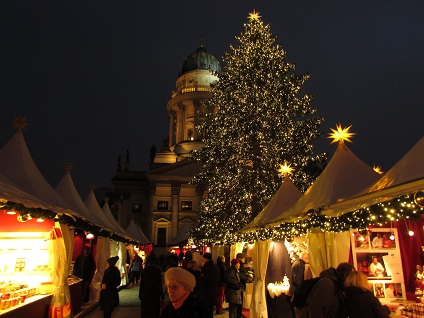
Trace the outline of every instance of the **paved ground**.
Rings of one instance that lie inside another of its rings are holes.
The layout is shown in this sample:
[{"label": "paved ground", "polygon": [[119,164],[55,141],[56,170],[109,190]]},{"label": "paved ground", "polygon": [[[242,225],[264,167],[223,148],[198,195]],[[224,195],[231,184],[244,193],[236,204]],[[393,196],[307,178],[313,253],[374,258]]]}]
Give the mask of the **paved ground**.
[{"label": "paved ground", "polygon": [[[134,286],[132,287],[124,288],[119,292],[120,300],[120,304],[118,308],[116,308],[112,314],[112,318],[137,318],[141,317],[141,313],[140,302],[138,298],[139,286]],[[103,318],[103,313],[99,308],[97,303],[88,303],[82,307],[82,311],[74,318],[82,318],[86,317],[91,318]],[[228,318],[228,311],[224,309],[224,314],[220,315],[216,315],[213,317],[220,318]]]}]

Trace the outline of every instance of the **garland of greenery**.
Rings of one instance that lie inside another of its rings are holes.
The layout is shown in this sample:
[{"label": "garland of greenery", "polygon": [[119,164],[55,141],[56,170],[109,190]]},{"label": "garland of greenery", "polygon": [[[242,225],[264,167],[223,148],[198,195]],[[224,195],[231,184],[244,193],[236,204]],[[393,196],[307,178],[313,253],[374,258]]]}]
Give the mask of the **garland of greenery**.
[{"label": "garland of greenery", "polygon": [[21,221],[25,221],[31,218],[36,218],[47,219],[52,221],[57,222],[68,225],[70,228],[74,228],[80,230],[90,233],[96,236],[107,237],[115,241],[122,242],[128,244],[138,244],[138,242],[132,240],[124,237],[118,234],[104,229],[105,228],[100,227],[81,217],[77,217],[63,212],[55,212],[50,210],[38,208],[27,208],[22,204],[18,203],[14,203],[9,201],[0,209],[4,210],[15,211],[19,213]]},{"label": "garland of greenery", "polygon": [[229,244],[239,241],[253,242],[259,240],[290,240],[294,237],[305,235],[314,229],[318,229],[325,232],[341,232],[353,229],[365,229],[369,226],[377,225],[381,226],[389,222],[398,221],[402,219],[409,219],[413,221],[418,221],[424,213],[424,207],[417,204],[414,199],[414,195],[408,194],[391,200],[376,204],[372,206],[344,214],[338,217],[330,217],[322,215],[321,211],[310,210],[306,215],[307,217],[296,222],[284,222],[277,226],[273,227],[260,227],[248,232],[238,232],[233,234],[233,242],[229,241],[215,242],[215,244]]}]

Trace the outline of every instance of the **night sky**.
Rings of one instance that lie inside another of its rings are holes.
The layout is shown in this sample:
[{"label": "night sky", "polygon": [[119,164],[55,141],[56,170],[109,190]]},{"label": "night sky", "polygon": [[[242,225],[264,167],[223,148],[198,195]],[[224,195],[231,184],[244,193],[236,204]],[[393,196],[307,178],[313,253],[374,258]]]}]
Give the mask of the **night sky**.
[{"label": "night sky", "polygon": [[311,77],[302,92],[315,95],[313,106],[325,120],[322,130],[324,135],[317,145],[317,151],[332,153],[336,146],[324,137],[340,122],[344,126],[352,125],[351,130],[357,133],[349,147],[358,157],[371,166],[380,165],[385,172],[402,157],[423,135],[424,67],[424,0],[375,0],[314,1],[290,0],[262,1],[232,0],[205,1],[79,0],[1,0],[0,5],[0,147],[15,134],[11,123],[14,116],[25,116],[29,124],[24,134],[31,155],[46,179],[55,187],[64,174],[63,166],[68,160],[73,163],[72,177],[81,196],[86,197],[90,184],[108,188],[117,166],[117,157],[130,150],[130,170],[148,170],[150,147],[154,144],[160,148],[169,128],[166,106],[185,58],[198,48],[203,35],[205,48],[219,60],[232,44],[237,44],[234,37],[242,32],[249,12],[259,11],[263,21],[271,26],[271,32],[287,53],[286,61],[296,64],[296,74],[310,73]]}]

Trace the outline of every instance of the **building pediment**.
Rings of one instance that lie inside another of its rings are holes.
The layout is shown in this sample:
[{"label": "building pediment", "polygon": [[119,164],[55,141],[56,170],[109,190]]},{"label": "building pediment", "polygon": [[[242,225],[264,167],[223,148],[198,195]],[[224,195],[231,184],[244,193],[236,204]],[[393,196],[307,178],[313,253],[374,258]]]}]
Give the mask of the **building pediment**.
[{"label": "building pediment", "polygon": [[174,179],[191,180],[195,174],[199,173],[201,169],[201,164],[197,162],[193,162],[189,160],[185,160],[167,165],[148,172],[147,171],[146,176],[151,180],[170,179]]}]

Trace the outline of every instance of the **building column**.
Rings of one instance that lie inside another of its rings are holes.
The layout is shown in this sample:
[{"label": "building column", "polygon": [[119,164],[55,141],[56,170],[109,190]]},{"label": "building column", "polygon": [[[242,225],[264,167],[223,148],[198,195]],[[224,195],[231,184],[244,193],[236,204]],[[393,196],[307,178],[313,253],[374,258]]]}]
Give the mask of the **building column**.
[{"label": "building column", "polygon": [[178,233],[179,229],[179,196],[181,188],[181,184],[178,182],[172,182],[171,187],[172,200],[171,205],[171,212],[172,210],[171,219],[171,236],[169,236],[173,239]]},{"label": "building column", "polygon": [[153,219],[154,203],[154,199],[156,191],[156,184],[154,183],[150,183],[148,189],[148,198],[147,202],[148,206],[147,205],[146,225],[143,231],[147,238],[152,242],[154,242],[154,238]]},{"label": "building column", "polygon": [[176,126],[175,117],[176,115],[174,111],[170,111],[169,114],[170,119],[169,128],[169,142],[168,147],[170,147],[176,144],[175,136],[175,132]]},{"label": "building column", "polygon": [[182,142],[183,140],[184,142],[184,133],[185,129],[184,122],[184,106],[181,102],[178,106],[179,110],[178,108],[177,124],[178,126],[177,133],[177,144]]}]

